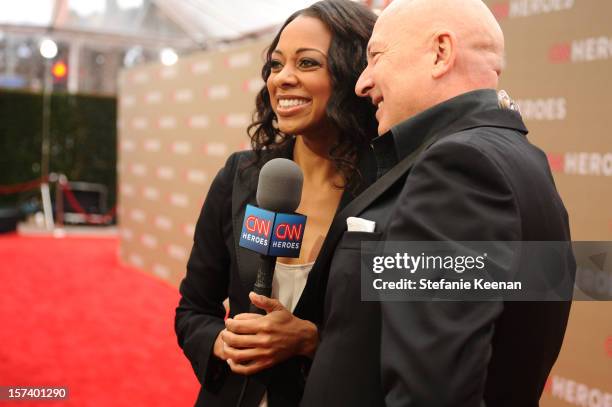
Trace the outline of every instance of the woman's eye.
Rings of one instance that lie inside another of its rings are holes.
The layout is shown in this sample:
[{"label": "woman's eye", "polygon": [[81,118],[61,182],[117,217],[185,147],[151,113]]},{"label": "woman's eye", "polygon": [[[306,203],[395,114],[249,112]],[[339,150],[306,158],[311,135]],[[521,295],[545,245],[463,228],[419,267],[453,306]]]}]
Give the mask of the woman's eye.
[{"label": "woman's eye", "polygon": [[282,68],[282,64],[280,61],[276,60],[271,60],[269,64],[272,71],[276,72],[281,70]]},{"label": "woman's eye", "polygon": [[310,68],[318,66],[320,66],[320,65],[317,61],[310,59],[301,59],[299,63],[299,67],[304,68]]}]

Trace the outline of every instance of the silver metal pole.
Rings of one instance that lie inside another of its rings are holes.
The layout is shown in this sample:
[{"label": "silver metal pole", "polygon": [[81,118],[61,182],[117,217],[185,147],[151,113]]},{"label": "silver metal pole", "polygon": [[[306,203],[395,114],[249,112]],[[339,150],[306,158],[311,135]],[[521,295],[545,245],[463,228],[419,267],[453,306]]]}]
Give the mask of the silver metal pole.
[{"label": "silver metal pole", "polygon": [[49,172],[50,148],[50,107],[52,87],[51,68],[52,59],[45,59],[45,65],[42,114],[42,138],[41,161],[41,178],[43,181],[41,184],[41,195],[43,207],[43,212],[45,220],[45,226],[47,230],[52,230],[54,225],[51,200],[48,181]]},{"label": "silver metal pole", "polygon": [[68,65],[69,69],[67,83],[68,87],[68,91],[70,94],[74,94],[78,93],[79,84],[80,68],[79,66],[82,41],[77,39],[72,41],[69,48],[69,60]]}]

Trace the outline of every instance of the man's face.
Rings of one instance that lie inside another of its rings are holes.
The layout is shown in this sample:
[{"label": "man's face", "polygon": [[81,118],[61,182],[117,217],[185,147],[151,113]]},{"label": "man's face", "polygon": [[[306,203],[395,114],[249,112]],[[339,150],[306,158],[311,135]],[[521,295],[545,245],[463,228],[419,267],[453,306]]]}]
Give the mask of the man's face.
[{"label": "man's face", "polygon": [[379,135],[386,133],[390,128],[421,111],[426,102],[427,90],[431,82],[430,65],[431,54],[427,52],[422,36],[412,30],[409,34],[395,15],[382,15],[376,23],[368,48],[368,65],[357,82],[355,89],[358,96],[369,97],[377,107],[376,116],[379,123],[378,130]]}]

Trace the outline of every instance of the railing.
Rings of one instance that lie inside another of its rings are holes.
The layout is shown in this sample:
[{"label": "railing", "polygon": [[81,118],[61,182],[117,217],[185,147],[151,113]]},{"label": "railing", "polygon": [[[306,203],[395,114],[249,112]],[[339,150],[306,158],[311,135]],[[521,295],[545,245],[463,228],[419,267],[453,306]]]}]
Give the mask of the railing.
[{"label": "railing", "polygon": [[[51,173],[48,177],[37,179],[22,183],[10,185],[0,185],[0,195],[7,195],[25,192],[36,189],[40,189],[44,202],[48,191],[48,187],[49,183],[56,182],[55,222],[51,213],[45,213],[46,219],[50,219],[51,226],[62,226],[64,223],[64,196],[72,208],[80,215],[86,224],[95,225],[106,225],[111,223],[116,213],[116,204],[111,210],[104,214],[99,214],[87,213],[75,195],[66,176],[62,174]],[[50,212],[50,205],[43,205],[44,212]]]}]

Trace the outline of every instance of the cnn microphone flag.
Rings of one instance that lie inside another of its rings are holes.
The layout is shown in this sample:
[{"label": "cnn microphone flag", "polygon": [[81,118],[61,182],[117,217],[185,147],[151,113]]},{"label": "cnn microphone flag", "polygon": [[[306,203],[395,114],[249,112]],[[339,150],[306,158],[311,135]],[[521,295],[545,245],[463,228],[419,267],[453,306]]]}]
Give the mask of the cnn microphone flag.
[{"label": "cnn microphone flag", "polygon": [[256,207],[252,205],[247,205],[243,222],[240,241],[240,246],[259,253],[265,255],[276,257],[299,257],[300,250],[306,222],[306,216],[298,214],[293,214],[277,213]]}]

